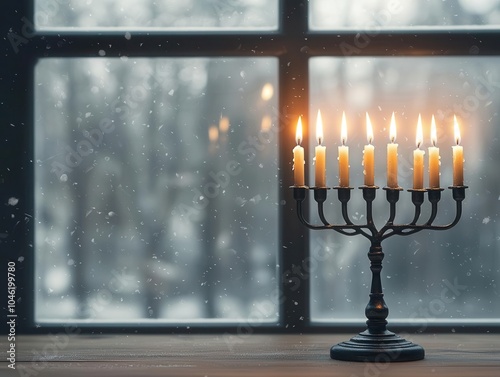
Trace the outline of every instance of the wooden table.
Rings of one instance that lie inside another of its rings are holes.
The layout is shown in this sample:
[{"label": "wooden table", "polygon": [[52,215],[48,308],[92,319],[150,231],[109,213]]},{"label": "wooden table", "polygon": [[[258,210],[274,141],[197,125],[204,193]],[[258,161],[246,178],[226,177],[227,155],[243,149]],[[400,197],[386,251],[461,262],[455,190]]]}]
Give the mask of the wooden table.
[{"label": "wooden table", "polygon": [[[329,358],[329,349],[333,344],[347,339],[350,335],[253,335],[241,337],[230,335],[63,335],[42,335],[18,336],[16,340],[16,371],[8,370],[4,355],[0,364],[0,376],[77,377],[117,376],[121,377],[134,376],[226,376],[230,377],[249,376],[287,376],[314,377],[321,376],[366,377],[393,376],[398,377],[441,376],[500,377],[500,334],[475,335],[463,334],[412,335],[411,340],[423,346],[426,351],[426,357],[423,361],[400,363],[359,363],[335,361]],[[1,339],[2,355],[8,349],[5,336]]]}]

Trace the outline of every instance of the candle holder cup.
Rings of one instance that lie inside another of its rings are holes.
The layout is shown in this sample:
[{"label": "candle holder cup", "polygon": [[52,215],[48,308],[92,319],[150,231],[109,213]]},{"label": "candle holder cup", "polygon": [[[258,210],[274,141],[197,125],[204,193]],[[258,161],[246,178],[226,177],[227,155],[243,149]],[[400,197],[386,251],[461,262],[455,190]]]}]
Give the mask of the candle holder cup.
[{"label": "candle holder cup", "polygon": [[[425,230],[446,230],[451,228],[459,222],[462,212],[462,202],[465,198],[465,190],[468,186],[449,186],[456,204],[455,217],[451,223],[444,225],[433,225],[438,212],[438,206],[443,188],[413,189],[408,190],[411,194],[411,199],[414,206],[414,216],[411,222],[404,224],[395,224],[396,210],[402,188],[394,188],[384,187],[389,205],[389,216],[385,224],[379,230],[374,222],[372,205],[379,187],[375,186],[361,186],[363,198],[366,204],[366,222],[362,224],[355,224],[350,220],[348,212],[348,203],[350,199],[352,187],[334,187],[338,192],[338,198],[341,204],[343,224],[333,224],[327,221],[324,212],[324,202],[326,201],[328,188],[316,188],[304,186],[291,186],[297,207],[297,214],[300,222],[310,229],[317,230],[332,230],[347,236],[354,236],[361,235],[368,239],[371,244],[368,253],[372,275],[370,295],[365,311],[367,329],[351,339],[333,346],[330,351],[331,359],[351,361],[386,362],[420,360],[424,358],[425,352],[422,347],[402,338],[394,333],[387,330],[387,318],[389,311],[384,299],[381,281],[382,262],[384,255],[381,244],[383,240],[396,235],[407,236]],[[309,190],[313,190],[319,217],[321,224],[314,225],[307,221],[303,212],[303,204]],[[429,217],[426,222],[418,223],[421,216],[421,208],[425,201],[425,192],[431,207]]]}]

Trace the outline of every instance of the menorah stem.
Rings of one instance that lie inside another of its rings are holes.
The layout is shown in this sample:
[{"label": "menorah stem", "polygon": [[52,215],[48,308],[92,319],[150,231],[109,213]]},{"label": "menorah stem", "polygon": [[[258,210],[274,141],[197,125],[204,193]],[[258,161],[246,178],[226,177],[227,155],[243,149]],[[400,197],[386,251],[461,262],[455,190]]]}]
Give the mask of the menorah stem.
[{"label": "menorah stem", "polygon": [[384,256],[381,245],[381,241],[378,237],[374,237],[368,254],[371,263],[370,268],[372,275],[371,289],[369,302],[365,310],[365,314],[367,318],[367,329],[348,341],[337,344],[332,347],[330,351],[331,359],[350,361],[391,362],[398,361],[410,361],[423,359],[425,354],[424,349],[420,346],[404,339],[386,329],[389,310],[384,301],[381,280],[382,263]]},{"label": "menorah stem", "polygon": [[389,311],[384,300],[381,279],[382,262],[384,258],[384,254],[379,241],[373,241],[368,254],[371,263],[370,268],[372,275],[370,298],[368,305],[366,306],[365,313],[367,319],[368,332],[372,334],[380,334],[385,332],[387,323],[386,319]]}]

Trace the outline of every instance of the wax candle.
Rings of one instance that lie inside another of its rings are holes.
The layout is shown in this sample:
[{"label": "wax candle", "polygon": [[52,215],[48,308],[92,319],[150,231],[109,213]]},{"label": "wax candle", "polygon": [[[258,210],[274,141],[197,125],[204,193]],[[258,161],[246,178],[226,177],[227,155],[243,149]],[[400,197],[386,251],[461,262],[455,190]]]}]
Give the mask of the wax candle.
[{"label": "wax candle", "polygon": [[372,145],[373,137],[373,131],[371,122],[368,113],[366,113],[366,127],[368,144],[364,146],[363,156],[364,178],[364,185],[369,186],[374,186],[374,146]]},{"label": "wax candle", "polygon": [[413,168],[413,189],[423,189],[424,171],[424,151],[420,149],[420,147],[423,141],[423,136],[421,116],[419,113],[418,119],[416,135],[416,144],[417,148],[413,152],[414,161]]},{"label": "wax candle", "polygon": [[463,148],[460,144],[461,140],[461,137],[458,122],[456,116],[454,116],[454,134],[457,145],[453,146],[453,186],[463,186],[464,181],[463,176],[463,161],[464,163],[463,154]]},{"label": "wax candle", "polygon": [[345,113],[344,111],[342,116],[341,133],[341,139],[342,145],[338,147],[339,174],[339,187],[349,187],[349,149],[346,145],[347,135],[347,129]]},{"label": "wax candle", "polygon": [[440,160],[439,149],[440,148],[436,147],[437,141],[437,133],[435,120],[434,115],[432,115],[431,124],[431,138],[432,146],[428,147],[429,157],[429,188],[440,188]]},{"label": "wax candle", "polygon": [[318,110],[317,120],[316,125],[316,135],[318,144],[315,148],[315,187],[326,187],[326,147],[321,145],[323,138],[323,124],[320,110]]},{"label": "wax candle", "polygon": [[396,137],[396,129],[395,116],[393,111],[390,126],[390,138],[391,142],[387,146],[387,186],[390,188],[398,188],[398,179],[397,175],[398,163],[398,154],[397,152],[398,144],[395,143]]},{"label": "wax candle", "polygon": [[304,148],[300,146],[302,139],[302,124],[301,117],[299,117],[296,129],[296,140],[297,144],[293,150],[293,159],[294,165],[293,163],[294,175],[294,186],[304,186],[305,183],[304,178],[304,166],[305,162],[304,157]]}]

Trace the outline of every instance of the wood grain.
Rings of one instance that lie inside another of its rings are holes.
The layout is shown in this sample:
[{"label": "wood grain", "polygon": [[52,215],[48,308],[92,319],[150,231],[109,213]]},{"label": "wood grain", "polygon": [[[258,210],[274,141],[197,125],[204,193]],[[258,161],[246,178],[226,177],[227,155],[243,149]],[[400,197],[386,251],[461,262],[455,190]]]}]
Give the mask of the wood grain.
[{"label": "wood grain", "polygon": [[[233,335],[132,335],[46,335],[18,336],[17,341],[17,371],[8,370],[6,361],[0,364],[0,375],[53,377],[102,376],[232,376],[312,376],[345,376],[349,377],[408,376],[500,377],[500,336],[495,334],[483,335],[457,334],[439,334],[435,335],[411,335],[411,340],[423,346],[426,351],[426,358],[422,361],[402,363],[359,363],[335,361],[329,358],[329,349],[333,344],[348,339],[349,335],[255,335],[240,337]],[[6,350],[6,343],[2,340],[2,351]]]}]

